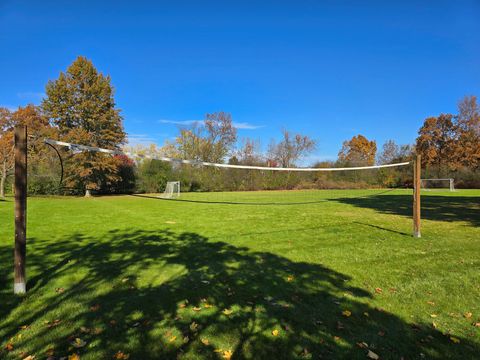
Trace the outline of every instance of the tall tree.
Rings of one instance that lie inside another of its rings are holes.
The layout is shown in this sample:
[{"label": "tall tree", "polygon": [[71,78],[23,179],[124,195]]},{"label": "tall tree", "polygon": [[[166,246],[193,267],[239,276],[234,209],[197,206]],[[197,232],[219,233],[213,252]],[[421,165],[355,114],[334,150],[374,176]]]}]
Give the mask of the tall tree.
[{"label": "tall tree", "polygon": [[416,142],[416,152],[422,155],[422,163],[426,165],[434,165],[439,173],[446,168],[455,168],[456,166],[457,134],[457,127],[454,121],[454,116],[451,114],[442,114],[437,117],[430,117],[426,119],[423,125],[420,129]]},{"label": "tall tree", "polygon": [[458,143],[457,150],[458,160],[462,166],[472,169],[478,169],[480,166],[480,105],[478,104],[476,96],[467,96],[459,102],[458,109],[457,123],[458,135]]},{"label": "tall tree", "polygon": [[302,158],[312,153],[316,147],[316,141],[305,135],[299,134],[293,134],[287,130],[282,131],[283,136],[282,140],[276,144],[275,140],[270,143],[268,152],[269,162],[272,160],[278,163],[283,167],[293,167]]},{"label": "tall tree", "polygon": [[12,114],[10,110],[6,108],[0,108],[0,196],[3,200],[5,197],[5,186],[7,178],[11,173],[14,165],[13,150],[14,143],[13,142],[13,121]]},{"label": "tall tree", "polygon": [[400,149],[398,145],[396,144],[394,140],[388,140],[383,144],[382,149],[382,151],[378,157],[378,163],[381,164],[388,164],[392,163],[399,157]]},{"label": "tall tree", "polygon": [[373,140],[371,141],[362,135],[359,134],[351,139],[343,142],[342,148],[338,155],[338,160],[342,163],[346,163],[357,166],[369,166],[374,165],[377,148],[376,142]]},{"label": "tall tree", "polygon": [[[49,81],[46,87],[46,97],[42,103],[44,112],[58,129],[63,139],[74,141],[84,144],[112,149],[118,148],[126,140],[119,109],[115,107],[114,92],[109,75],[105,76],[97,71],[91,61],[83,57],[78,57],[69,67],[65,73],[61,72],[59,78],[53,81]],[[90,190],[98,189],[104,185],[109,186],[120,180],[118,173],[120,162],[116,158],[100,153],[81,153],[69,156],[66,174],[67,186],[84,188],[86,197],[90,195]]]}]

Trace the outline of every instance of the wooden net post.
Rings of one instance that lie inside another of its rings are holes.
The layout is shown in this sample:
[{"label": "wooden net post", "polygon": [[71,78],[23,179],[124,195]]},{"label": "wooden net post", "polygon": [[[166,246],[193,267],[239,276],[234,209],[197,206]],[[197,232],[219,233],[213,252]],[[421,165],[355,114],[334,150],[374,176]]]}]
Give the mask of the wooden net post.
[{"label": "wooden net post", "polygon": [[421,186],[421,155],[417,155],[414,164],[414,188],[413,211],[413,222],[414,226],[413,236],[417,238],[421,238],[421,202],[420,198]]},{"label": "wooden net post", "polygon": [[14,294],[24,294],[26,291],[26,273],[25,269],[26,263],[26,222],[27,176],[27,130],[26,126],[15,126],[15,150],[14,154],[15,158],[14,184],[15,198],[15,235],[14,258]]}]

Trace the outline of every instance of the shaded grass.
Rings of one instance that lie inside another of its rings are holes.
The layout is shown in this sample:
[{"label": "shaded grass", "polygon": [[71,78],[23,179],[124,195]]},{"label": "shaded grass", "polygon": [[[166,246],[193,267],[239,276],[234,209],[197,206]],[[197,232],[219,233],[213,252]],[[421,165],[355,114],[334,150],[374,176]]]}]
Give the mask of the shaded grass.
[{"label": "shaded grass", "polygon": [[[58,357],[78,352],[84,359],[111,358],[120,350],[134,359],[161,358],[222,358],[224,351],[231,350],[234,358],[365,358],[367,350],[356,345],[363,342],[383,358],[477,358],[480,348],[480,329],[471,324],[480,321],[479,250],[479,191],[424,195],[425,217],[422,240],[411,238],[411,193],[402,190],[386,193],[359,191],[300,191],[278,192],[183,194],[179,202],[129,196],[92,198],[29,198],[28,231],[28,295],[22,298],[12,296],[12,203],[3,203],[0,209],[2,234],[0,241],[0,339],[15,346],[13,351],[2,350],[1,357],[16,358],[29,353],[43,359],[51,351]],[[87,343],[78,350],[70,343],[78,337]],[[272,330],[279,330],[278,336],[272,336]],[[352,316],[341,315],[347,309]]]}]

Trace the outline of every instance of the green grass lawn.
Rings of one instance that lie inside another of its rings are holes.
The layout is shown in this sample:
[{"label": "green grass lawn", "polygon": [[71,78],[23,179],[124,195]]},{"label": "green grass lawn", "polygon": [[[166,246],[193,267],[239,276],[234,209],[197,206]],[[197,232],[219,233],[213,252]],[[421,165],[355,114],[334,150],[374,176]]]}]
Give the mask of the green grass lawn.
[{"label": "green grass lawn", "polygon": [[359,191],[309,191],[182,194],[180,200],[162,200],[154,197],[128,196],[85,198],[29,198],[27,258],[28,294],[23,297],[13,296],[13,201],[0,202],[0,358],[16,359],[35,354],[35,359],[56,358],[77,354],[83,359],[132,359],[165,358],[203,359],[242,358],[267,359],[322,358],[366,359],[369,351],[384,359],[479,359],[480,352],[480,191],[462,190],[457,192],[431,191],[423,194],[422,239],[411,237],[411,191]]}]

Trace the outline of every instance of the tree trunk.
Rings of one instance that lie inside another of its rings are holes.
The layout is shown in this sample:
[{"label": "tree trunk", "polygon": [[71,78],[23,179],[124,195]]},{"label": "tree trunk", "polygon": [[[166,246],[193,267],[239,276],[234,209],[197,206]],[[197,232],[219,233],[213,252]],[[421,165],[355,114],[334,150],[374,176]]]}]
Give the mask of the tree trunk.
[{"label": "tree trunk", "polygon": [[6,162],[4,161],[2,165],[2,172],[0,182],[0,198],[3,199],[5,198],[5,191],[6,173]]}]

